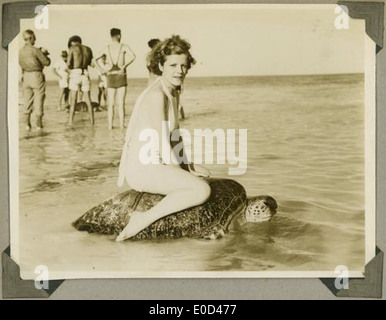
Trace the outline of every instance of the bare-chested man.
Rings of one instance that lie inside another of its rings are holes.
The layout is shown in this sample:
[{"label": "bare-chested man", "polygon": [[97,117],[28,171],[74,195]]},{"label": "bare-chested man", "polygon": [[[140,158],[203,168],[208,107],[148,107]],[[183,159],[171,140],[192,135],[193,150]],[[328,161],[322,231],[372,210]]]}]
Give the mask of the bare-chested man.
[{"label": "bare-chested man", "polygon": [[80,37],[75,35],[70,38],[68,43],[69,51],[68,61],[67,63],[70,71],[69,80],[69,88],[71,91],[71,102],[69,116],[69,125],[72,126],[75,112],[75,106],[77,102],[77,96],[78,90],[81,90],[88,109],[91,125],[94,125],[94,114],[91,102],[90,91],[91,85],[88,70],[89,66],[94,67],[92,50],[88,47],[82,44],[82,41]]},{"label": "bare-chested man", "polygon": [[[127,83],[126,68],[135,60],[136,56],[129,46],[121,43],[121,30],[116,28],[110,29],[110,34],[112,41],[105,49],[101,57],[96,59],[97,66],[103,74],[107,75],[107,92],[108,114],[108,128],[113,129],[114,106],[115,100],[117,106],[120,122],[120,128],[124,128],[124,107]],[[104,54],[107,59],[107,72],[103,67],[99,65],[99,61]]]}]

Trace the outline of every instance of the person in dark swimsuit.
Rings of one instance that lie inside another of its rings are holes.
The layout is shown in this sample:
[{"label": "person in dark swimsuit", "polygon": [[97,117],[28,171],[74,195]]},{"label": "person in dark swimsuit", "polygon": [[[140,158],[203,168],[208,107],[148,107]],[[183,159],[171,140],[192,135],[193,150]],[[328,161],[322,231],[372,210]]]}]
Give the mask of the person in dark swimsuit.
[{"label": "person in dark swimsuit", "polygon": [[124,107],[125,101],[127,82],[126,68],[134,61],[136,57],[130,47],[121,43],[121,33],[120,29],[113,28],[110,31],[112,41],[110,45],[107,46],[101,56],[106,55],[107,59],[107,72],[99,63],[100,58],[96,58],[97,66],[101,73],[107,76],[107,91],[108,113],[108,128],[113,129],[114,107],[115,100],[118,109],[120,124],[120,128],[124,128],[125,106]]}]

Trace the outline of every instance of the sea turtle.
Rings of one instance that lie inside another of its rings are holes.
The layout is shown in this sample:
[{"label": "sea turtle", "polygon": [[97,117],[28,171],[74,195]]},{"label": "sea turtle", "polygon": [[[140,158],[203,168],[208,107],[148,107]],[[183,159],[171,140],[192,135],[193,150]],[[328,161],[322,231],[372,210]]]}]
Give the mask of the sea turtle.
[{"label": "sea turtle", "polygon": [[[271,196],[260,196],[247,198],[245,188],[235,181],[228,179],[220,179],[208,178],[207,180],[211,188],[211,195],[207,202],[201,205],[175,213],[158,220],[130,239],[166,239],[187,237],[213,239],[220,238],[226,233],[231,222],[234,218],[239,216],[245,222],[259,222],[269,220],[276,214],[277,204]],[[134,211],[145,211],[152,207],[162,199],[162,195],[128,190],[101,203],[88,211],[73,223],[74,227],[80,231],[87,231],[91,233],[110,234],[119,234],[127,224],[128,216]]]}]

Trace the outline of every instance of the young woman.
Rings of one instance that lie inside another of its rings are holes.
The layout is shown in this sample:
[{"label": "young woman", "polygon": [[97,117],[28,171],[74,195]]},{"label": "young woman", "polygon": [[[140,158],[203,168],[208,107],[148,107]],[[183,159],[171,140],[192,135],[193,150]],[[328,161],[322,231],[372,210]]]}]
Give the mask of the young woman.
[{"label": "young woman", "polygon": [[[122,186],[125,180],[134,190],[166,195],[156,206],[145,212],[135,212],[131,215],[127,225],[116,239],[122,241],[135,235],[155,221],[165,216],[203,203],[209,198],[210,188],[206,181],[198,177],[194,171],[193,165],[184,163],[177,165],[167,159],[166,154],[174,157],[172,149],[171,134],[179,127],[178,116],[179,88],[183,83],[188,71],[195,62],[190,52],[190,44],[178,36],[173,36],[155,45],[149,56],[151,72],[159,76],[154,82],[143,91],[136,102],[128,127],[120,165],[118,185]],[[159,144],[155,153],[158,160],[145,163],[141,157],[141,150],[148,141],[140,141],[140,134],[149,129],[158,134]],[[162,125],[164,121],[168,121],[167,129]],[[165,152],[165,144],[170,148]]]},{"label": "young woman", "polygon": [[[152,65],[152,56],[150,53],[147,57],[147,68],[149,72],[148,85],[148,86],[152,84],[158,77],[160,75],[153,73],[151,65]],[[148,41],[148,45],[151,50],[155,48],[157,44],[161,42],[159,39],[152,39]],[[181,118],[181,119],[185,119],[185,113],[182,105],[180,101],[179,106],[179,111]],[[178,93],[179,98],[182,92],[182,88],[181,86],[176,88],[179,92]]]}]

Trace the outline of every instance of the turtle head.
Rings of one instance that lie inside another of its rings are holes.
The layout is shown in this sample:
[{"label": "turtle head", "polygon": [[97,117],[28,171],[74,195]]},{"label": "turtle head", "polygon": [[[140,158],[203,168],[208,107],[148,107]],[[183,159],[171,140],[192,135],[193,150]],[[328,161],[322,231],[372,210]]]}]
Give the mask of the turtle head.
[{"label": "turtle head", "polygon": [[276,200],[269,196],[257,196],[255,197],[248,198],[244,216],[247,222],[257,222],[270,221],[277,211],[278,206]]}]

